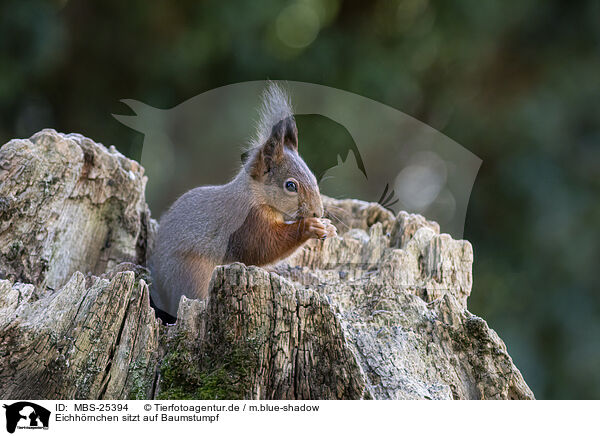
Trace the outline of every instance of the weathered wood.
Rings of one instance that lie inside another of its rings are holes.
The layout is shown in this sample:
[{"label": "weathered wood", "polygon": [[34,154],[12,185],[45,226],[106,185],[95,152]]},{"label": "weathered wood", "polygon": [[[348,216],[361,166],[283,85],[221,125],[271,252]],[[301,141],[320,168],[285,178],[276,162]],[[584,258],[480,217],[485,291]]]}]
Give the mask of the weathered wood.
[{"label": "weathered wood", "polygon": [[147,232],[151,224],[144,194],[146,180],[143,167],[122,155],[112,147],[108,149],[80,135],[75,134],[63,135],[47,128],[26,140],[13,140],[2,146],[0,153],[0,273],[1,277],[56,289],[66,283],[75,271],[90,272],[99,275],[123,261],[145,264]]},{"label": "weathered wood", "polygon": [[163,326],[149,306],[149,278],[143,266],[155,227],[145,203],[143,170],[138,164],[79,135],[63,135],[47,129],[28,140],[13,140],[0,149],[0,279],[0,333],[0,399],[82,398],[99,399],[135,398],[398,399],[525,399],[534,397],[497,334],[480,318],[467,311],[467,299],[471,291],[473,252],[470,244],[439,233],[439,225],[403,211],[396,217],[378,205],[352,200],[325,199],[326,209],[337,225],[340,237],[311,242],[285,261],[265,269],[235,264],[216,268],[207,301],[182,299],[176,326]]},{"label": "weathered wood", "polygon": [[32,285],[15,284],[12,288],[7,280],[0,281],[0,313],[0,397],[15,399],[50,399],[125,398],[133,393],[142,397],[151,396],[153,388],[149,382],[157,367],[159,326],[148,304],[148,288],[143,279],[136,279],[134,272],[117,273],[112,279],[85,276],[77,271],[60,290],[37,299]]}]

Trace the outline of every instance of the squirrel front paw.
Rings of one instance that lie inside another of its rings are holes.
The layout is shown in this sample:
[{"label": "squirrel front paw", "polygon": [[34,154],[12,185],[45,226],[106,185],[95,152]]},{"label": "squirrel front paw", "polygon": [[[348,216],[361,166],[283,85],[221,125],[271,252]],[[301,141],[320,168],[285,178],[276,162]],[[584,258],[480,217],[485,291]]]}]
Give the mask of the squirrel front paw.
[{"label": "squirrel front paw", "polygon": [[308,238],[325,239],[328,237],[336,236],[337,232],[336,227],[332,225],[330,220],[325,218],[304,218],[304,233]]}]

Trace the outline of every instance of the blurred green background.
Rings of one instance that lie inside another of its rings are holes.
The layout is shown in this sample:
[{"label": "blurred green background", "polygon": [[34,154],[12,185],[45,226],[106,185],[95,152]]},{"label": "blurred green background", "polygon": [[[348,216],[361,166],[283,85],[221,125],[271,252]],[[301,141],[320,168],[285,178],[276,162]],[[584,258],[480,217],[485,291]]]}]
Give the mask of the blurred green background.
[{"label": "blurred green background", "polygon": [[80,1],[4,0],[0,5],[0,141],[29,136],[44,127],[83,134],[137,158],[144,137],[116,121],[110,113],[128,113],[119,100],[130,97],[156,107],[169,108],[207,90],[230,83],[271,78],[311,82],[339,88],[380,101],[431,125],[483,159],[467,214],[465,236],[475,247],[474,286],[469,310],[484,317],[506,342],[512,358],[539,399],[600,399],[600,293],[597,285],[600,249],[600,1],[473,1],[379,0],[370,2],[333,0],[249,1]]}]

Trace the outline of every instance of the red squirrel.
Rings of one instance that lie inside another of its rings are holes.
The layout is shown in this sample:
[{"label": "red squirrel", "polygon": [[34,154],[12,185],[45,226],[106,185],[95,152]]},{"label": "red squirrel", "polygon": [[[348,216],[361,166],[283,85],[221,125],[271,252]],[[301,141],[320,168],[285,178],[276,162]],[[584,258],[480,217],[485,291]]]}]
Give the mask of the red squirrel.
[{"label": "red squirrel", "polygon": [[160,317],[169,322],[175,321],[180,298],[183,294],[189,298],[206,298],[212,273],[216,265],[237,262],[259,266],[272,263],[288,256],[310,238],[322,239],[336,235],[336,230],[329,220],[322,218],[324,210],[316,178],[298,153],[298,133],[289,98],[279,85],[270,83],[264,91],[256,135],[242,159],[241,169],[233,179],[225,185],[196,187],[179,197],[161,219],[157,237],[149,262],[153,281],[151,291],[152,303]]}]

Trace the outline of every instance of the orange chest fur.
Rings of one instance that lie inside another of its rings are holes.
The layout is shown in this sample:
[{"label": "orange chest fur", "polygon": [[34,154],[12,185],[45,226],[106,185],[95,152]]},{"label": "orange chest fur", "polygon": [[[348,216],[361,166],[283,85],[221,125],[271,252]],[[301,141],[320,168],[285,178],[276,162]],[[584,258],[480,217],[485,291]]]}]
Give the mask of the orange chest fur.
[{"label": "orange chest fur", "polygon": [[242,262],[248,265],[263,265],[268,264],[287,256],[308,239],[305,234],[302,220],[291,223],[286,223],[278,220],[271,214],[259,207],[254,207],[249,213],[241,227],[230,235],[224,261],[229,262]]}]

